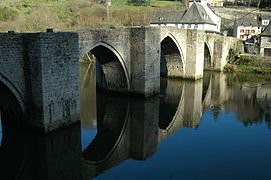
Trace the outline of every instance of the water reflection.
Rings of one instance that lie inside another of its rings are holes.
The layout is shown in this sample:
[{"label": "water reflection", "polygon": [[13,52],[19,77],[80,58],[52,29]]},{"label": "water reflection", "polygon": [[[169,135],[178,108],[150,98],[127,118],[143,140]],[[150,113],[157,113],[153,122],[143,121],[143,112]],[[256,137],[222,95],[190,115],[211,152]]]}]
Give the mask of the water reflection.
[{"label": "water reflection", "polygon": [[97,118],[96,101],[96,87],[94,83],[95,83],[96,79],[94,75],[96,73],[95,70],[95,64],[84,61],[80,63],[80,113],[80,117],[82,129],[81,133],[82,135],[82,149],[85,150],[90,142],[93,140],[97,132],[97,121],[96,116]]},{"label": "water reflection", "polygon": [[[209,177],[207,172],[212,171],[216,178],[223,176],[221,169],[225,168],[230,172],[235,172],[238,167],[248,164],[257,172],[267,173],[261,174],[264,178],[268,176],[267,168],[271,165],[270,146],[266,143],[271,135],[270,127],[271,127],[270,115],[271,111],[271,84],[266,83],[255,86],[255,81],[243,81],[236,75],[228,75],[220,73],[207,73],[201,81],[182,81],[174,79],[161,79],[161,92],[159,96],[146,99],[137,97],[129,97],[106,93],[96,92],[95,83],[95,65],[81,62],[81,86],[80,90],[81,102],[81,127],[76,125],[54,133],[44,137],[39,135],[22,132],[4,127],[0,153],[0,179],[90,179],[95,177],[102,178],[115,176],[129,178],[131,172],[139,170],[143,173],[145,178],[151,177],[155,174],[162,178],[164,174],[171,175],[166,170],[154,171],[155,167],[162,167],[166,164],[173,169],[177,167],[183,169],[171,172],[171,174],[178,174],[178,178],[193,178],[193,168],[198,170],[198,177]],[[224,176],[229,178],[244,177],[253,175],[253,171],[249,172],[245,169],[240,169],[240,173]],[[228,160],[236,154],[241,157],[248,154],[249,159],[227,164]],[[220,163],[225,162],[226,167],[212,166],[212,163]],[[168,156],[174,157],[169,163],[162,159]],[[238,148],[247,147],[253,148],[239,152]],[[142,178],[142,174],[133,174],[136,179]],[[257,166],[258,161],[265,162],[264,166]],[[226,151],[218,147],[227,149],[233,146],[237,148]],[[255,147],[250,147],[254,143],[259,145]],[[205,167],[200,161],[204,159]],[[239,139],[246,136],[250,139]],[[223,152],[225,155],[215,155]],[[254,154],[264,155],[259,157]],[[216,160],[212,160],[213,155]]]},{"label": "water reflection", "polygon": [[24,179],[31,180],[42,179],[46,180],[57,179],[81,179],[81,152],[80,127],[78,124],[68,128],[51,134],[47,136],[43,136],[22,131],[15,129],[4,129],[0,151],[0,179]]},{"label": "water reflection", "polygon": [[0,113],[0,146],[2,142],[2,125],[1,114],[1,110]]}]

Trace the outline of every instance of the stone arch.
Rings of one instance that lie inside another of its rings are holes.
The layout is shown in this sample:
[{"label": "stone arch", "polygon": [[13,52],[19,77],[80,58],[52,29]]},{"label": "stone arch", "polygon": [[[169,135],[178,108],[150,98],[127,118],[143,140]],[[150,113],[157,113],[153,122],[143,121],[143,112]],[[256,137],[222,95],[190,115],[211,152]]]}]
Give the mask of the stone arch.
[{"label": "stone arch", "polygon": [[[160,42],[161,46],[161,52],[160,65],[161,75],[163,75],[173,77],[183,77],[185,73],[185,68],[184,57],[182,49],[178,41],[174,36],[173,34],[169,33],[167,33],[161,40]],[[178,56],[181,58],[176,58],[176,56]],[[168,51],[169,52],[164,52],[164,51]]]},{"label": "stone arch", "polygon": [[4,74],[0,72],[0,83],[3,83],[12,93],[16,98],[23,112],[25,112],[25,104],[23,98],[23,97],[19,91],[16,87],[7,77],[3,75]]},{"label": "stone arch", "polygon": [[211,49],[209,43],[205,41],[204,44],[204,70],[211,70],[209,69],[213,68],[213,61]]},{"label": "stone arch", "polygon": [[[126,62],[125,61],[119,52],[111,45],[105,42],[102,41],[97,43],[96,44],[89,48],[88,49],[85,53],[81,53],[81,58],[86,54],[90,52],[95,56],[102,65],[105,62],[110,62],[107,60],[102,59],[108,54],[113,58],[112,63],[114,60],[115,64],[115,68],[120,67],[122,67],[118,69],[121,71],[117,73],[123,73],[124,76],[126,76],[122,78],[125,79],[125,88],[128,92],[130,89],[130,78],[129,73]],[[108,88],[111,90],[118,90],[118,88]],[[114,68],[114,65],[112,65],[111,68]],[[100,60],[99,58],[100,56]],[[109,68],[108,66],[107,68]],[[122,71],[124,72],[121,72]]]}]

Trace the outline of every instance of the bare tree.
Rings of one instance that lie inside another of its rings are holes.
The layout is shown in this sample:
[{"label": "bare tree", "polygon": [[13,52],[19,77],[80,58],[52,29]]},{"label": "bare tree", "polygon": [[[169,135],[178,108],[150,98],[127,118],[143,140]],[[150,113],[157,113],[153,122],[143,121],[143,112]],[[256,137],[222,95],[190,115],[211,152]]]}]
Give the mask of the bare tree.
[{"label": "bare tree", "polygon": [[259,8],[261,1],[262,0],[258,0],[257,8],[258,7]]},{"label": "bare tree", "polygon": [[189,0],[184,0],[185,9],[188,9],[189,7]]}]

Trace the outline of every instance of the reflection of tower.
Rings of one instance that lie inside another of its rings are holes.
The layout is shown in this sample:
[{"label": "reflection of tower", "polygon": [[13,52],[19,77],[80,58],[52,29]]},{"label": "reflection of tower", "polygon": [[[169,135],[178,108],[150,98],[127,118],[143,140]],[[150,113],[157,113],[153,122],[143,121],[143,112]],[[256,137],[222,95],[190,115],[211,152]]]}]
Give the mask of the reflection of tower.
[{"label": "reflection of tower", "polygon": [[81,173],[81,156],[80,133],[80,126],[78,123],[63,129],[52,133],[46,136],[38,134],[31,134],[27,132],[23,132],[16,130],[10,129],[4,132],[0,153],[0,169],[3,170],[0,174],[0,179],[38,179],[42,180],[61,179],[76,179],[80,180],[82,178]]},{"label": "reflection of tower", "polygon": [[158,128],[159,110],[159,100],[156,96],[152,98],[145,99],[134,99],[132,100],[131,109],[131,125],[130,142],[131,142],[130,146],[130,150],[131,156],[133,159],[142,160],[146,159],[155,153],[157,149],[158,141],[158,131],[157,126]]},{"label": "reflection of tower", "polygon": [[226,101],[230,98],[230,93],[228,88],[227,87],[226,75],[222,73],[217,73],[213,76],[212,77],[212,104],[215,105],[219,105]]},{"label": "reflection of tower", "polygon": [[201,118],[202,112],[202,86],[203,80],[199,80],[192,82],[190,81],[186,81],[184,87],[184,113],[183,122],[184,120],[183,126],[191,128],[194,127],[199,124]]}]

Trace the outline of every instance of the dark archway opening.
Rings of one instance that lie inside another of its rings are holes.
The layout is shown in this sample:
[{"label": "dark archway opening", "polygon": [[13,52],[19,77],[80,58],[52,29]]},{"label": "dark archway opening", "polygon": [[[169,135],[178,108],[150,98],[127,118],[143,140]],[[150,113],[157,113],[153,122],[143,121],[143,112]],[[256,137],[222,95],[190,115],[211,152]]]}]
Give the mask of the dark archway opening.
[{"label": "dark archway opening", "polygon": [[0,110],[1,118],[0,116],[2,127],[7,126],[21,126],[23,122],[22,123],[23,117],[23,111],[16,97],[11,91],[4,83],[0,82]]},{"label": "dark archway opening", "polygon": [[179,51],[179,50],[174,41],[168,36],[161,42],[161,48],[160,67],[160,75],[164,77],[181,77],[183,74],[183,66],[181,54]]},{"label": "dark archway opening", "polygon": [[100,45],[91,50],[83,59],[90,60],[91,62],[96,64],[96,80],[97,88],[103,90],[107,90],[114,91],[123,92],[127,91],[128,87],[127,76],[123,66],[122,65],[120,61],[121,61],[111,50],[104,46]]},{"label": "dark archway opening", "polygon": [[208,46],[205,42],[204,44],[204,70],[211,70],[212,68],[211,58],[211,54]]},{"label": "dark archway opening", "polygon": [[22,142],[20,138],[19,130],[13,127],[20,127],[23,122],[23,111],[15,95],[11,91],[4,83],[0,82],[0,119],[1,123],[0,124],[0,162],[0,169],[5,171],[0,173],[0,179],[12,179],[16,177],[22,162],[22,157],[24,147],[20,146]]}]

